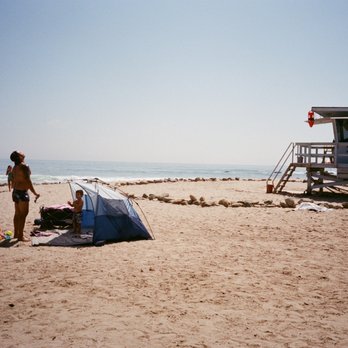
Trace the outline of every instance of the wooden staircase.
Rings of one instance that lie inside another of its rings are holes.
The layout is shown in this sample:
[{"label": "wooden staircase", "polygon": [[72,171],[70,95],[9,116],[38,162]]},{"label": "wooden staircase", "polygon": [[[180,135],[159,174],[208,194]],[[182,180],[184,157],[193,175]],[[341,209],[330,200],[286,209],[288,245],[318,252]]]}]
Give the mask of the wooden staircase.
[{"label": "wooden staircase", "polygon": [[274,193],[278,193],[282,192],[283,189],[289,180],[296,168],[296,166],[294,163],[290,163],[276,186],[273,190]]},{"label": "wooden staircase", "polygon": [[[294,162],[294,155],[295,143],[290,143],[275,167],[267,180],[266,185],[268,193],[278,193],[282,191],[291,176],[296,168],[296,164]],[[288,162],[291,162],[287,168],[276,186],[275,182],[278,176],[282,173],[283,169]]]}]

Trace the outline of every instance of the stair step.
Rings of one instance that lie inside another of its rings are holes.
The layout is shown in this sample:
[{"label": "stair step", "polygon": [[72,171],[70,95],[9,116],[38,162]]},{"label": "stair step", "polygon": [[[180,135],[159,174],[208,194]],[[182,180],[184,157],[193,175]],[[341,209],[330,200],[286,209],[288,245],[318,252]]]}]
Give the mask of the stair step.
[{"label": "stair step", "polygon": [[291,164],[290,164],[284,173],[278,184],[276,186],[274,191],[277,192],[281,192],[292,175],[296,168],[297,167]]}]

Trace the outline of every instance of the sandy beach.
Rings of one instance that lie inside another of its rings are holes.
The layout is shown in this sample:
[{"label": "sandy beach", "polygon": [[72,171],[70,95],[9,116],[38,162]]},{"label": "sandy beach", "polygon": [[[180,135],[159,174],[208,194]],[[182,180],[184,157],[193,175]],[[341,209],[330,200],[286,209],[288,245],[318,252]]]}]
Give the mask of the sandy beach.
[{"label": "sandy beach", "polygon": [[[298,205],[302,195],[283,195],[267,194],[264,181],[217,181],[155,183],[139,185],[123,185],[120,189],[134,196],[145,213],[155,235],[156,240],[107,244],[101,247],[64,247],[32,246],[28,243],[11,243],[10,247],[0,247],[1,275],[0,279],[1,347],[242,347],[348,347],[348,246],[347,242],[348,210],[344,208],[348,200],[346,196],[325,195],[312,197],[314,203],[331,208],[323,213],[284,207],[285,198],[290,198]],[[72,198],[68,184],[36,185],[41,197],[37,203],[31,202],[25,232],[28,238],[41,205],[61,204]],[[0,226],[3,230],[12,229],[13,203],[5,185],[0,190]],[[300,182],[292,182],[288,188],[295,192],[303,192],[306,186]],[[190,195],[205,201],[208,206],[189,204]],[[168,203],[159,201],[157,197],[167,197]],[[221,203],[221,199],[229,202],[227,208]]]}]

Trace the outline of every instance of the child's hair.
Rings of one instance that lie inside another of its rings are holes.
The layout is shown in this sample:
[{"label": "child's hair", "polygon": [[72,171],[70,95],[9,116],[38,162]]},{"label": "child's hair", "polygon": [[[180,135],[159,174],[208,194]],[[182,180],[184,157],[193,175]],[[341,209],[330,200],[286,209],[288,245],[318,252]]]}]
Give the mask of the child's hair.
[{"label": "child's hair", "polygon": [[77,189],[76,194],[79,193],[80,193],[82,197],[83,195],[83,190],[78,190]]}]

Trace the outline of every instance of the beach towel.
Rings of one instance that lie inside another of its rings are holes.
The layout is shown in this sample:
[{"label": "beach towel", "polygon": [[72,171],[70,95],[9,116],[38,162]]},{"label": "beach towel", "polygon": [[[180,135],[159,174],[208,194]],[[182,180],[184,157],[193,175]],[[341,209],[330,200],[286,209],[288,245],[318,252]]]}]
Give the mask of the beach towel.
[{"label": "beach towel", "polygon": [[76,235],[73,230],[67,229],[55,229],[47,231],[47,230],[43,231],[39,229],[35,229],[31,234],[31,240],[32,246],[46,245],[47,246],[71,246],[88,245],[92,244],[93,236],[93,231],[90,229],[83,229],[81,235]]},{"label": "beach towel", "polygon": [[331,210],[333,210],[322,206],[320,206],[316,204],[308,202],[303,202],[295,209],[298,210],[306,210],[318,212],[325,212]]}]

